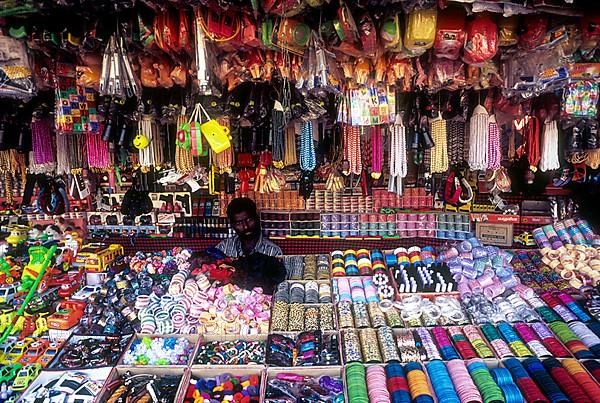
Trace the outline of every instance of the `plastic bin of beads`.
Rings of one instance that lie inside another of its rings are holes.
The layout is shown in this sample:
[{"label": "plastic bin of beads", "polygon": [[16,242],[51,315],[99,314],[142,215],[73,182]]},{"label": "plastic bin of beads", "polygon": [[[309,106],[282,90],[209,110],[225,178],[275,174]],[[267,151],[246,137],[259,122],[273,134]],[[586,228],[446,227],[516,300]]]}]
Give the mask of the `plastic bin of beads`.
[{"label": "plastic bin of beads", "polygon": [[229,335],[208,335],[203,337],[199,342],[192,368],[219,365],[228,365],[243,366],[247,365],[256,366],[265,366],[267,335],[247,335],[243,336]]},{"label": "plastic bin of beads", "polygon": [[[344,398],[345,394],[343,370],[341,366],[331,366],[327,367],[317,367],[271,368],[270,366],[266,372],[264,393],[261,397],[261,402],[270,403],[272,399],[276,399],[279,397],[288,397],[281,394],[286,392],[286,385],[293,384],[297,385],[304,381],[309,388],[311,384],[316,386],[313,390],[327,391],[329,395],[323,395],[314,401],[345,402]],[[321,388],[316,388],[319,384]]]},{"label": "plastic bin of beads", "polygon": [[[19,401],[30,403],[36,402],[38,397],[46,398],[50,399],[50,389],[58,387],[58,385],[65,385],[63,397],[64,401],[69,400],[68,397],[74,398],[77,390],[87,383],[85,390],[81,390],[79,396],[89,398],[89,395],[97,397],[96,401],[106,401],[106,399],[101,399],[103,389],[107,382],[111,380],[111,375],[112,367],[104,367],[99,368],[80,370],[76,372],[70,371],[52,371],[44,370],[39,375],[28,387],[19,398]],[[47,390],[44,395],[43,389]]]},{"label": "plastic bin of beads", "polygon": [[[181,382],[179,391],[177,395],[177,402],[182,402],[187,398],[193,397],[194,389],[199,390],[199,395],[209,399],[211,389],[217,392],[220,386],[224,386],[226,396],[227,395],[239,396],[240,402],[242,397],[246,396],[250,398],[249,402],[258,402],[264,391],[265,370],[261,367],[255,366],[220,366],[217,368],[192,368],[186,372]],[[224,401],[224,399],[218,399],[218,401]],[[197,384],[198,380],[202,383]]]},{"label": "plastic bin of beads", "polygon": [[133,335],[104,336],[100,335],[94,336],[72,335],[60,348],[59,352],[48,366],[48,369],[59,370],[68,370],[91,368],[106,366],[115,366],[123,355],[125,350],[129,345]]},{"label": "plastic bin of beads", "polygon": [[195,357],[200,335],[195,334],[183,335],[154,335],[136,334],[122,356],[118,363],[118,366],[136,367],[157,366],[186,367],[190,365],[193,357]]},{"label": "plastic bin of beads", "polygon": [[[155,393],[158,393],[159,400],[169,403],[184,401],[179,398],[184,381],[188,376],[189,369],[181,367],[117,367],[112,370],[101,391],[99,397],[96,401],[101,402],[105,402],[120,395],[126,402],[127,392],[131,389],[124,387],[123,382],[131,379],[132,381],[137,379],[145,384],[152,384]],[[164,400],[160,400],[161,396]]]}]

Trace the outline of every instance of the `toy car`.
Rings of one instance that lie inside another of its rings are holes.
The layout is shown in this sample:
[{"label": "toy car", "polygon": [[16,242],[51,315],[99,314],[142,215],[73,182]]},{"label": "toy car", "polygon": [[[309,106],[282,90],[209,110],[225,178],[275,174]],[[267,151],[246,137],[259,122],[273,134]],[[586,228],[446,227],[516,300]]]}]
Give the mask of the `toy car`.
[{"label": "toy car", "polygon": [[102,287],[99,285],[96,285],[92,286],[86,286],[84,287],[72,296],[71,298],[75,300],[86,301],[88,300],[90,296],[100,291]]},{"label": "toy car", "polygon": [[80,318],[83,316],[86,303],[82,301],[72,300],[68,300],[60,303],[57,307],[55,313],[48,317],[47,322],[50,329],[68,330],[79,322]]},{"label": "toy car", "polygon": [[67,283],[63,283],[58,291],[58,295],[63,298],[69,298],[74,292],[78,290],[81,285],[80,281],[79,279],[71,278]]},{"label": "toy car", "polygon": [[37,363],[38,363],[44,368],[52,361],[59,351],[62,345],[62,343],[56,342],[51,342],[48,346],[44,353],[38,358]]},{"label": "toy car", "polygon": [[12,391],[21,391],[25,390],[30,383],[38,376],[41,370],[41,365],[37,363],[35,363],[24,366],[18,373],[12,384]]},{"label": "toy car", "polygon": [[0,361],[3,361],[6,356],[10,351],[13,347],[17,340],[17,338],[12,336],[8,337],[6,341],[0,345]]},{"label": "toy car", "polygon": [[17,341],[6,356],[3,361],[4,364],[10,364],[18,362],[34,339],[30,338],[25,338],[25,339]]},{"label": "toy car", "polygon": [[46,350],[48,348],[49,344],[48,340],[44,339],[38,339],[30,345],[24,354],[19,361],[24,366],[35,363],[43,354]]},{"label": "toy car", "polygon": [[514,237],[514,242],[517,243],[521,244],[525,246],[535,246],[536,244],[535,240],[533,236],[530,232],[525,232],[519,235],[515,236]]},{"label": "toy car", "polygon": [[10,284],[0,286],[0,304],[9,304],[15,297],[19,293],[19,289],[20,283],[17,282]]},{"label": "toy car", "polygon": [[11,365],[4,365],[0,367],[0,385],[4,385],[13,380],[19,371],[22,367],[23,366],[19,363],[15,363]]}]

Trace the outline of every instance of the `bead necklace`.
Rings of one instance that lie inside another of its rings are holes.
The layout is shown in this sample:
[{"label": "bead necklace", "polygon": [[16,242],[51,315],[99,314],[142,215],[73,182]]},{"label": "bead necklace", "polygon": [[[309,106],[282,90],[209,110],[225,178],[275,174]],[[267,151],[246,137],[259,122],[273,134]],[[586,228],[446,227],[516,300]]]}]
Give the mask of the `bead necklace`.
[{"label": "bead necklace", "polygon": [[540,128],[539,119],[535,116],[531,116],[528,121],[525,130],[525,134],[526,148],[527,158],[530,165],[530,168],[534,173],[537,169],[537,167],[540,160]]},{"label": "bead necklace", "polygon": [[469,129],[469,155],[468,162],[471,170],[485,170],[487,166],[488,130],[489,132],[489,117],[487,111],[482,105],[475,106],[475,108],[470,121]]},{"label": "bead necklace", "polygon": [[149,144],[146,148],[139,150],[139,161],[141,166],[147,168],[154,165],[156,167],[161,165],[163,161],[162,144],[159,131],[156,123],[153,119],[151,115],[144,115],[140,121],[138,121],[138,132],[144,135],[148,139]]},{"label": "bead necklace", "polygon": [[4,191],[7,204],[11,205],[13,202],[13,177],[11,167],[11,158],[10,154],[12,150],[7,150],[3,151],[0,151],[0,174],[2,174],[3,180]]},{"label": "bead necklace", "polygon": [[56,175],[64,175],[70,173],[71,169],[69,158],[68,135],[62,133],[58,133],[56,137],[56,150],[57,160]]},{"label": "bead necklace", "polygon": [[[175,166],[178,173],[182,174],[186,174],[194,172],[195,168],[194,158],[191,149],[191,147],[187,148],[177,145],[176,144],[175,151]],[[184,124],[188,122],[188,119],[186,115],[181,113],[177,116],[176,123],[176,128],[180,128]]]},{"label": "bead necklace", "polygon": [[313,171],[316,167],[316,160],[313,136],[313,125],[312,121],[305,121],[302,125],[300,140],[300,166],[301,170],[306,171]]},{"label": "bead necklace", "polygon": [[382,129],[379,125],[372,128],[371,136],[372,150],[371,177],[375,179],[379,179],[382,173],[383,157],[383,140]]},{"label": "bead necklace", "polygon": [[401,195],[403,191],[402,183],[402,179],[406,176],[407,172],[406,141],[406,131],[401,116],[397,114],[395,123],[391,128],[390,155],[389,170],[390,168],[390,176],[388,184],[388,191]]},{"label": "bead necklace", "polygon": [[542,142],[542,150],[539,165],[540,170],[543,172],[550,170],[555,170],[560,168],[558,144],[558,138],[559,134],[556,120],[546,119],[544,127]]},{"label": "bead necklace", "polygon": [[459,116],[446,121],[448,142],[448,155],[449,163],[453,165],[457,165],[464,162],[465,136],[465,119]]},{"label": "bead necklace", "polygon": [[447,136],[447,127],[446,120],[442,119],[441,115],[431,121],[431,133],[434,144],[434,146],[431,150],[430,171],[432,173],[442,173],[448,171],[449,163],[448,159]]},{"label": "bead necklace", "polygon": [[[227,173],[231,173],[234,159],[233,147],[229,147],[220,153],[216,154],[210,149],[212,160],[216,169],[218,169],[220,174]],[[217,120],[220,125],[224,127],[230,128],[230,122],[228,117],[221,117],[217,119]]]},{"label": "bead necklace", "polygon": [[500,168],[501,157],[500,146],[500,142],[499,129],[497,124],[495,115],[491,115],[489,119],[489,123],[488,150],[488,161],[487,168],[491,170],[495,170]]},{"label": "bead necklace", "polygon": [[86,137],[87,159],[88,167],[92,169],[98,169],[103,170],[107,169],[111,166],[111,162],[109,150],[109,143],[102,140],[101,130],[100,133],[88,133]]},{"label": "bead necklace", "polygon": [[285,131],[285,142],[284,165],[289,166],[294,165],[298,163],[296,154],[297,150],[296,139],[296,131],[294,125],[289,125]]},{"label": "bead necklace", "polygon": [[344,125],[344,159],[348,161],[348,171],[343,173],[346,175],[353,174],[360,175],[363,169],[361,156],[360,137],[360,128],[357,126]]},{"label": "bead necklace", "polygon": [[46,118],[38,119],[33,118],[31,123],[32,143],[33,156],[35,164],[39,165],[48,164],[54,164],[55,160],[52,143],[52,128],[49,119]]},{"label": "bead necklace", "polygon": [[271,120],[271,137],[273,164],[275,167],[280,169],[284,167],[284,155],[285,151],[284,144],[284,132],[286,124],[284,111],[283,107],[279,101],[275,101],[275,105],[272,111]]}]

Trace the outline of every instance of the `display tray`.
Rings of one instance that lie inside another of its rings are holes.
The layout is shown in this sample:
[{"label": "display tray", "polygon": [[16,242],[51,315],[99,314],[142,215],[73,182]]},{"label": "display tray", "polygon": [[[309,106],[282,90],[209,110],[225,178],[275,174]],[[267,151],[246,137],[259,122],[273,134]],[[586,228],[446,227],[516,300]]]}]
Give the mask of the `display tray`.
[{"label": "display tray", "polygon": [[72,370],[45,370],[41,371],[38,377],[30,384],[17,401],[22,401],[23,397],[27,396],[37,391],[38,387],[45,384],[53,379],[58,379],[64,374],[68,373],[72,374],[81,373],[95,381],[104,383],[94,401],[97,402],[104,402],[107,400],[101,400],[102,392],[108,381],[113,367],[100,367],[98,368],[79,370],[74,371]]},{"label": "display tray", "polygon": [[[47,369],[56,370],[79,370],[89,368],[97,368],[92,365],[85,365],[80,367],[66,368],[58,368],[60,362],[65,354],[65,346],[70,344],[74,344],[82,340],[91,340],[89,339],[103,340],[108,337],[105,335],[82,335],[73,334],[69,338],[61,347],[58,354],[54,358],[50,363]],[[118,356],[117,361],[108,364],[113,366],[117,364],[121,360],[123,355],[130,345],[133,334],[127,335],[119,335],[114,337],[121,337],[121,339],[125,338],[126,342],[123,349]]]},{"label": "display tray", "polygon": [[134,375],[143,374],[147,374],[159,376],[164,375],[173,375],[182,376],[178,387],[178,392],[171,402],[182,402],[183,398],[179,398],[184,380],[190,378],[186,378],[187,373],[189,370],[187,368],[179,366],[168,366],[164,367],[148,366],[141,367],[141,366],[134,367],[130,366],[123,366],[121,367],[113,368],[109,375],[99,396],[95,401],[97,403],[107,402],[110,397],[112,390],[108,388],[123,374],[129,372]]},{"label": "display tray", "polygon": [[[247,366],[250,367],[265,368],[266,358],[266,348],[268,335],[265,334],[261,335],[245,335],[241,336],[237,335],[207,335],[201,336],[196,347],[193,362],[192,360],[191,368],[196,369],[208,368],[239,367],[243,367]],[[265,344],[265,356],[262,363],[246,364],[200,364],[196,363],[201,347],[204,344],[215,341],[237,341],[235,340],[252,341],[263,341]]]},{"label": "display tray", "polygon": [[189,356],[190,358],[195,357],[197,353],[198,343],[200,339],[200,336],[196,334],[170,334],[166,335],[156,334],[142,334],[136,333],[135,337],[133,337],[121,356],[117,365],[118,369],[119,367],[136,368],[136,367],[143,368],[148,368],[157,367],[166,368],[170,367],[177,368],[187,368],[189,365],[189,360],[187,365],[127,365],[123,363],[124,358],[131,346],[136,340],[140,340],[145,337],[156,338],[184,338],[188,340],[192,345],[192,351]]},{"label": "display tray", "polygon": [[251,365],[247,366],[243,365],[237,366],[220,365],[222,366],[214,366],[210,368],[204,367],[193,367],[185,371],[184,378],[183,376],[177,396],[177,402],[183,402],[188,385],[192,377],[212,378],[224,374],[230,374],[234,376],[239,376],[260,375],[260,391],[259,396],[264,396],[265,386],[265,378],[266,369],[262,366]]}]

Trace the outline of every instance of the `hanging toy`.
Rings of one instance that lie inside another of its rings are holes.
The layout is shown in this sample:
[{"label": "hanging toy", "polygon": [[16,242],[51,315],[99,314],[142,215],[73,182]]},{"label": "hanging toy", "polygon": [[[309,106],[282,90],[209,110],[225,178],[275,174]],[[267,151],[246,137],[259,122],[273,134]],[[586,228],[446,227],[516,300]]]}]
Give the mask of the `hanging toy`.
[{"label": "hanging toy", "polygon": [[142,150],[148,147],[150,142],[149,142],[148,138],[141,133],[139,133],[134,137],[133,142],[134,147],[138,149],[138,150]]}]

